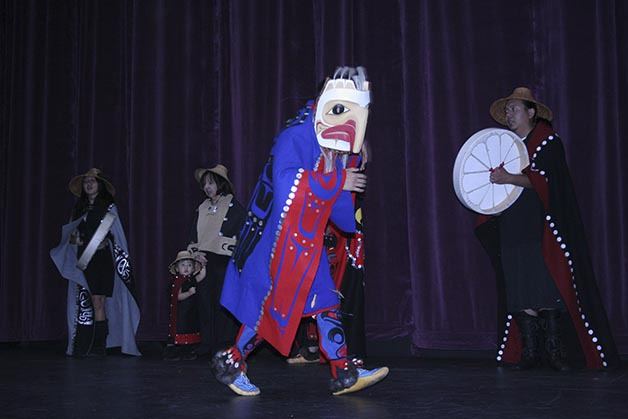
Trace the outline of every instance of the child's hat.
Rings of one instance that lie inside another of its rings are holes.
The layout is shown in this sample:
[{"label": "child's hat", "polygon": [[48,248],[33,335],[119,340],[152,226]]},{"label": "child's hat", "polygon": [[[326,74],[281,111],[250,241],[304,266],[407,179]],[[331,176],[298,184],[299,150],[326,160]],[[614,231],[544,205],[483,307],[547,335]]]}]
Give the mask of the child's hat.
[{"label": "child's hat", "polygon": [[192,275],[196,275],[202,268],[201,264],[195,257],[194,253],[187,250],[183,250],[178,252],[176,259],[169,265],[169,270],[173,275],[177,275],[176,266],[179,261],[186,260],[190,260],[194,262],[195,269]]}]

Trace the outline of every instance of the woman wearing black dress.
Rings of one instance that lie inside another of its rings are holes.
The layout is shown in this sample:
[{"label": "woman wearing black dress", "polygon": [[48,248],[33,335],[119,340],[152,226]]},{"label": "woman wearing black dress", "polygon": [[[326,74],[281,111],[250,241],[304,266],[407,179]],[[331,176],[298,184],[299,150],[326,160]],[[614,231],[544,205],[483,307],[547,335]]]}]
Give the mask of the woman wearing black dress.
[{"label": "woman wearing black dress", "polygon": [[133,295],[133,283],[126,239],[114,201],[115,189],[98,168],[93,168],[85,173],[74,177],[70,182],[69,189],[78,198],[73,208],[70,222],[63,227],[61,243],[51,251],[51,256],[62,276],[68,280],[68,332],[69,338],[67,354],[79,357],[86,356],[105,356],[107,347],[121,346],[124,353],[139,355],[135,340],[135,334],[139,321],[139,309]]}]

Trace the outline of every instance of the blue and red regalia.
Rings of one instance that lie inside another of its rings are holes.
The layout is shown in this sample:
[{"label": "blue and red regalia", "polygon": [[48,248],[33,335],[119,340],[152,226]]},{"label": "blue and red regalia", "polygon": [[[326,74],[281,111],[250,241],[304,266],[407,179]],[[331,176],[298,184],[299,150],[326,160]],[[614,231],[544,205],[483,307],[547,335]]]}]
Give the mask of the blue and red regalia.
[{"label": "blue and red regalia", "polygon": [[258,344],[265,340],[284,355],[288,355],[301,319],[307,316],[315,316],[319,334],[321,352],[330,363],[332,376],[331,389],[334,394],[356,391],[383,379],[389,373],[387,368],[368,370],[361,368],[360,361],[347,359],[347,350],[340,311],[340,297],[332,276],[323,241],[329,222],[344,232],[355,233],[354,193],[363,191],[367,177],[349,166],[359,163],[358,156],[362,148],[370,98],[369,84],[362,69],[345,68],[337,69],[333,79],[328,80],[316,103],[309,103],[277,138],[249,203],[246,220],[240,234],[240,238],[226,272],[221,302],[242,324],[234,346],[216,354],[212,362],[213,371],[218,379],[240,395],[257,395],[260,390],[247,380],[245,359]]}]

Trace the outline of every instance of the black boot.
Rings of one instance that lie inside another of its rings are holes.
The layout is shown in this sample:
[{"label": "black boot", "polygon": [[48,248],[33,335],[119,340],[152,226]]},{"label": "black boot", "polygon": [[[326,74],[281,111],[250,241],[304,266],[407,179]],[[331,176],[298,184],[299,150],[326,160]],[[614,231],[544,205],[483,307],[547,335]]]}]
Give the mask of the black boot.
[{"label": "black boot", "polygon": [[179,361],[181,358],[180,349],[177,345],[173,344],[169,344],[164,348],[163,355],[163,359],[169,361]]},{"label": "black boot", "polygon": [[522,311],[515,314],[515,320],[516,320],[520,330],[522,339],[522,350],[521,359],[517,367],[522,370],[534,368],[540,365],[540,350],[539,352],[541,326],[538,318],[530,315]]},{"label": "black boot", "polygon": [[73,343],[72,356],[76,358],[83,358],[88,356],[90,352],[94,342],[95,334],[95,325],[84,325],[80,324],[76,326],[76,331],[74,336]]},{"label": "black boot", "polygon": [[554,370],[562,372],[569,371],[570,369],[565,359],[566,358],[564,349],[560,335],[560,311],[556,309],[552,309],[550,310],[542,310],[538,313],[544,322],[545,332],[545,350],[548,356],[548,360],[549,364]]},{"label": "black boot", "polygon": [[108,323],[107,319],[102,321],[95,321],[95,328],[94,341],[89,355],[96,357],[106,357],[106,340],[108,333]]}]

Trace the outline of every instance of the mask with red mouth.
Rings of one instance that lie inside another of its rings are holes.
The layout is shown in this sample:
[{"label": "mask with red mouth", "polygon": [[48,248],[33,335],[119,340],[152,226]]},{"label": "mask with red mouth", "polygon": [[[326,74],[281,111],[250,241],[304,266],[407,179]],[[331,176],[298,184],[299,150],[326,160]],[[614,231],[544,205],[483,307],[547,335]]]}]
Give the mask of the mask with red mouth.
[{"label": "mask with red mouth", "polygon": [[370,100],[370,86],[363,67],[352,68],[348,67],[339,67],[336,71],[333,78],[327,80],[317,102],[314,122],[315,130],[318,142],[321,147],[345,153],[359,153],[363,145],[368,116]]}]

